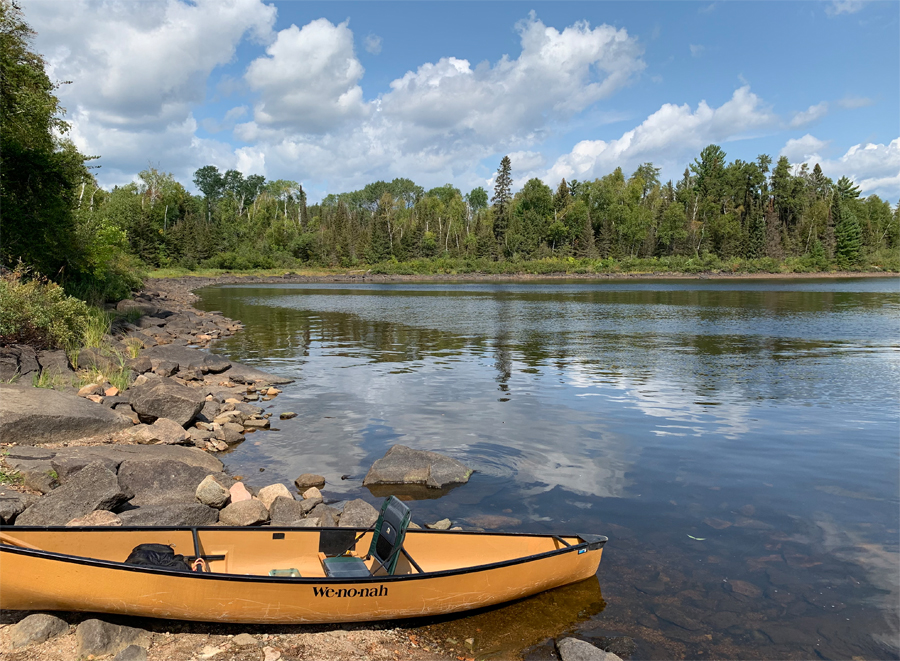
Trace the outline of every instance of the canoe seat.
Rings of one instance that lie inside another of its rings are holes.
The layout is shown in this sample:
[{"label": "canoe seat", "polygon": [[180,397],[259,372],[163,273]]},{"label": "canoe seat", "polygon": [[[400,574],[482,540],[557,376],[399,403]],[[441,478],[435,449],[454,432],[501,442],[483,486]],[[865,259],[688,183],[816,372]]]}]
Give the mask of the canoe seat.
[{"label": "canoe seat", "polygon": [[369,577],[382,568],[388,576],[394,574],[411,516],[409,508],[401,501],[393,496],[389,496],[382,505],[379,516],[373,527],[358,536],[351,547],[369,530],[373,530],[372,540],[366,558],[373,557],[376,562],[371,571],[366,565],[363,558],[345,554],[332,557],[324,557],[321,562],[327,577]]}]

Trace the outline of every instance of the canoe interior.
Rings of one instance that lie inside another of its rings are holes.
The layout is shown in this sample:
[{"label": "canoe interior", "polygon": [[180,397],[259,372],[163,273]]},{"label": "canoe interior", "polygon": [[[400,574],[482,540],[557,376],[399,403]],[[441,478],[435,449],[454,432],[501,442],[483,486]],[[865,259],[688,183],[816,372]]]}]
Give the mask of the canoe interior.
[{"label": "canoe interior", "polygon": [[[271,570],[297,569],[303,578],[325,578],[320,554],[334,555],[349,546],[360,530],[341,528],[294,529],[288,528],[197,528],[202,555],[214,557],[209,563],[211,571],[223,574],[268,577]],[[403,547],[426,574],[457,570],[523,559],[565,548],[559,538],[543,535],[448,532],[409,530]],[[118,563],[124,562],[133,548],[142,543],[159,543],[173,546],[176,553],[194,557],[194,543],[191,529],[141,528],[37,528],[3,527],[2,532],[28,546],[48,552]],[[402,554],[395,572],[395,577],[419,573]],[[372,533],[365,533],[355,545],[355,554],[364,555],[369,547]],[[571,545],[581,544],[582,540],[575,536],[562,536],[562,540]]]}]

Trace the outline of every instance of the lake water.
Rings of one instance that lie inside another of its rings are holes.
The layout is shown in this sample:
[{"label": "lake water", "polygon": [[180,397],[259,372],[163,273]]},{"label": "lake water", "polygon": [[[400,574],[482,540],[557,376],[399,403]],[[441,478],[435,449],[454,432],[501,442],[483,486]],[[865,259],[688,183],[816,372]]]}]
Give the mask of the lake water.
[{"label": "lake water", "polygon": [[[597,578],[510,605],[472,614],[416,623],[436,638],[474,639],[478,658],[545,657],[549,637],[573,632],[587,639],[627,634],[637,643],[633,658],[898,658],[900,574],[900,279],[823,280],[676,280],[225,286],[201,290],[201,307],[245,322],[245,330],[216,344],[214,351],[297,380],[268,405],[278,430],[256,433],[224,458],[230,470],[258,487],[313,471],[327,477],[326,499],[362,498],[377,505],[384,493],[371,493],[360,484],[369,467],[395,443],[449,454],[477,471],[469,483],[443,494],[412,494],[413,520],[421,524],[447,517],[465,527],[536,532],[592,532],[610,537]],[[296,419],[276,421],[281,411],[295,411]]]}]

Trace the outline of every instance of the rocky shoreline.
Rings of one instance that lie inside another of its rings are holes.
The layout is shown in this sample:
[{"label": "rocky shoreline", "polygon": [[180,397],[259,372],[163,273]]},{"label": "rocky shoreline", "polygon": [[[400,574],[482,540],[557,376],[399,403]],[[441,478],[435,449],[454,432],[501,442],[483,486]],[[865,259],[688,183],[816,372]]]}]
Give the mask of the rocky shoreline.
[{"label": "rocky shoreline", "polygon": [[[215,340],[240,330],[242,325],[218,313],[195,310],[193,289],[224,281],[198,278],[152,281],[144,291],[115,305],[120,316],[100,348],[79,351],[77,367],[61,352],[35,352],[21,345],[0,350],[0,370],[21,375],[17,383],[0,383],[0,523],[7,525],[130,526],[218,526],[369,527],[379,514],[366,500],[336,501],[325,496],[325,477],[310,473],[298,476],[293,485],[272,484],[257,490],[230,473],[216,454],[243,440],[246,434],[265,433],[273,413],[262,407],[282,392],[276,386],[292,382],[202,350]],[[462,658],[454,646],[426,640],[423,634],[371,625],[311,633],[309,627],[294,627],[282,636],[267,634],[271,628],[243,627],[256,634],[223,633],[229,625],[208,625],[206,635],[198,635],[194,624],[178,635],[114,624],[119,620],[134,625],[134,618],[87,619],[71,613],[68,622],[48,615],[7,612],[0,624],[0,652],[15,660],[115,656],[115,660],[228,658],[273,661],[280,658],[382,659],[399,657],[414,659]],[[459,462],[436,453],[395,446],[369,470],[364,485],[416,484],[428,489],[466,482],[472,472]],[[570,644],[559,647],[562,658],[617,659],[613,655],[591,657],[589,649]],[[76,387],[76,369],[96,376],[95,382]],[[121,391],[106,377],[116,371],[128,381]],[[34,387],[31,382],[47,381],[48,372],[55,389]],[[445,530],[453,524],[445,519],[428,526]],[[160,629],[160,622],[147,621],[143,626]],[[295,415],[283,410],[280,419]]]}]

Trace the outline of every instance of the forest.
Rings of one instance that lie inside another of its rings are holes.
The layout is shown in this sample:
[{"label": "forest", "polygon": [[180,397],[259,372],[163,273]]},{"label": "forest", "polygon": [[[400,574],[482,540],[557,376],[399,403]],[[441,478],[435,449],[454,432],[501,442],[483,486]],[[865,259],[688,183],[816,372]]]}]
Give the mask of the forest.
[{"label": "forest", "polygon": [[191,182],[179,181],[160,166],[149,166],[126,185],[105,189],[97,183],[95,157],[81,154],[66,136],[68,126],[41,57],[30,48],[31,31],[16,5],[0,2],[0,200],[3,212],[0,260],[6,269],[21,265],[56,282],[83,299],[112,300],[140,285],[140,274],[153,268],[235,270],[313,267],[367,269],[377,272],[516,272],[727,269],[764,271],[893,270],[900,268],[900,207],[874,196],[865,197],[847,176],[832,181],[819,168],[761,154],[755,161],[729,160],[720,145],[708,145],[691,161],[678,181],[661,181],[659,168],[648,162],[627,173],[620,168],[594,181],[560,180],[553,189],[540,179],[529,179],[516,191],[510,157],[500,160],[492,191],[480,186],[466,193],[449,184],[427,190],[405,178],[370,183],[358,191],[329,193],[321,202],[309,204],[301,182],[221,169],[212,163],[196,170]]}]

